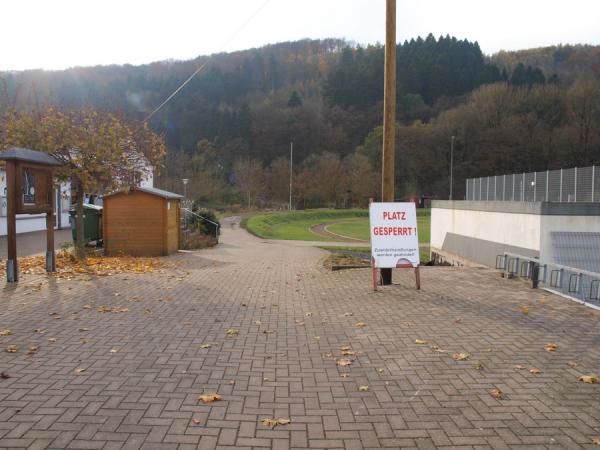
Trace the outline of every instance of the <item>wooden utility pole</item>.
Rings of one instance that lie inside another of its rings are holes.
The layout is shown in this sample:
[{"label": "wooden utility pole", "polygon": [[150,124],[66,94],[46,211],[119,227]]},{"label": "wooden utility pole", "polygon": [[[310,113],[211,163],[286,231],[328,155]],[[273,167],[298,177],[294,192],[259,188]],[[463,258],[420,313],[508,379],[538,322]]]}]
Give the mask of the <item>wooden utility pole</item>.
[{"label": "wooden utility pole", "polygon": [[[385,53],[384,98],[383,148],[382,155],[382,202],[393,202],[395,198],[395,131],[396,109],[396,0],[386,0],[386,30]],[[392,284],[392,269],[381,269],[382,284]]]}]

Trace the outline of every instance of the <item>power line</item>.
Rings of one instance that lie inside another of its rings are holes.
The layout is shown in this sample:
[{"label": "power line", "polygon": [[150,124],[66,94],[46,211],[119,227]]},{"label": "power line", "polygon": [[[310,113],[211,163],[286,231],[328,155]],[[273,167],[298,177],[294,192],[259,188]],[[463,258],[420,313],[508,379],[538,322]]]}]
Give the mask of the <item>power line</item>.
[{"label": "power line", "polygon": [[[146,122],[156,113],[161,109],[180,91],[208,64],[209,60],[208,59],[203,63],[172,93],[156,108],[143,120]],[[271,0],[265,0],[258,9],[254,11],[254,13],[239,26],[222,45],[222,48],[224,48],[247,26],[266,6]]]}]

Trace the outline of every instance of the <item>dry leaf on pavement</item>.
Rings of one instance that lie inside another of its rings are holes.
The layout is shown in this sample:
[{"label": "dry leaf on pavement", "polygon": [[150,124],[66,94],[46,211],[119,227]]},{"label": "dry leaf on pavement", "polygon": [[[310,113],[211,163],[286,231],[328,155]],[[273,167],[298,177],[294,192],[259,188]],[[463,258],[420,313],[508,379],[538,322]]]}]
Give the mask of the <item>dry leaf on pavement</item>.
[{"label": "dry leaf on pavement", "polygon": [[531,368],[529,371],[530,373],[535,374],[540,374],[541,372],[542,371],[538,368]]},{"label": "dry leaf on pavement", "polygon": [[440,353],[444,353],[447,351],[443,349],[436,345],[434,345],[430,348],[435,352]]},{"label": "dry leaf on pavement", "polygon": [[290,419],[278,418],[279,419],[270,418],[263,418],[265,419],[261,419],[261,423],[266,426],[272,428],[276,427],[278,425],[286,425],[292,422],[291,421]]},{"label": "dry leaf on pavement", "polygon": [[75,371],[75,373],[81,373],[86,371],[86,369],[84,368],[76,368]]},{"label": "dry leaf on pavement", "polygon": [[359,386],[358,390],[361,392],[365,392],[369,390],[369,386],[367,385],[362,385],[364,386]]},{"label": "dry leaf on pavement", "polygon": [[522,314],[527,315],[529,314],[529,308],[526,306],[522,306],[521,309]]},{"label": "dry leaf on pavement", "polygon": [[517,369],[523,369],[526,367],[520,364],[517,365],[515,365],[514,368]]},{"label": "dry leaf on pavement", "polygon": [[415,344],[420,345],[421,345],[428,343],[424,340],[419,339],[415,339]]},{"label": "dry leaf on pavement", "polygon": [[230,336],[238,335],[239,334],[239,330],[235,329],[231,329],[227,330],[226,334]]},{"label": "dry leaf on pavement", "polygon": [[14,345],[10,345],[6,347],[6,352],[10,353],[14,353],[18,352],[18,346]]},{"label": "dry leaf on pavement", "polygon": [[211,345],[209,344],[203,344],[199,347],[202,349],[206,349],[211,347]]},{"label": "dry leaf on pavement", "polygon": [[489,391],[489,392],[492,397],[496,399],[500,399],[503,397],[503,393],[500,389],[496,388],[493,389]]},{"label": "dry leaf on pavement", "polygon": [[5,330],[0,330],[0,336],[7,336],[12,334],[11,330],[7,329],[3,329]]},{"label": "dry leaf on pavement", "polygon": [[219,401],[222,400],[222,396],[216,393],[213,393],[209,394],[205,394],[198,396],[198,400],[203,402],[206,403],[211,403],[215,401]]},{"label": "dry leaf on pavement", "polygon": [[546,343],[544,347],[546,351],[551,352],[555,351],[557,348],[558,347],[556,343]]},{"label": "dry leaf on pavement", "polygon": [[567,365],[572,368],[574,368],[578,367],[578,363],[573,361],[569,362],[568,361]]},{"label": "dry leaf on pavement", "polygon": [[453,359],[457,361],[461,361],[466,360],[469,358],[469,354],[467,353],[454,353],[452,356]]},{"label": "dry leaf on pavement", "polygon": [[600,446],[600,438],[598,439],[594,439],[592,440],[592,444],[595,445]]},{"label": "dry leaf on pavement", "polygon": [[36,346],[30,346],[28,350],[28,354],[33,354],[37,352],[38,351],[38,347]]},{"label": "dry leaf on pavement", "polygon": [[362,322],[357,322],[355,325],[355,327],[361,328],[366,326],[366,323]]},{"label": "dry leaf on pavement", "polygon": [[48,340],[47,338],[48,342],[52,343],[56,342],[56,338],[48,338]]},{"label": "dry leaf on pavement", "polygon": [[583,375],[578,378],[578,380],[583,382],[592,384],[593,383],[598,383],[599,381],[599,379],[597,375],[592,375]]},{"label": "dry leaf on pavement", "polygon": [[339,366],[348,366],[352,364],[353,362],[352,360],[348,359],[340,359],[336,361],[336,364]]}]

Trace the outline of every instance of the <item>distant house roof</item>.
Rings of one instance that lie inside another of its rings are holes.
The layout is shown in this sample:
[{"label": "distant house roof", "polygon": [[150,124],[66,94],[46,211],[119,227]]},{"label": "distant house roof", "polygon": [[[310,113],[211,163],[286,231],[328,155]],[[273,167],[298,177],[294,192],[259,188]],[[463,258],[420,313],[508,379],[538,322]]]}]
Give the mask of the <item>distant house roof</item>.
[{"label": "distant house roof", "polygon": [[108,197],[122,193],[138,191],[142,192],[161,197],[167,199],[183,199],[182,195],[163,190],[155,188],[132,187],[122,191],[118,191],[111,194],[105,195],[105,197]]},{"label": "distant house roof", "polygon": [[63,165],[57,159],[47,153],[29,149],[21,148],[12,148],[8,150],[0,152],[0,160],[16,160],[40,164],[55,166]]}]

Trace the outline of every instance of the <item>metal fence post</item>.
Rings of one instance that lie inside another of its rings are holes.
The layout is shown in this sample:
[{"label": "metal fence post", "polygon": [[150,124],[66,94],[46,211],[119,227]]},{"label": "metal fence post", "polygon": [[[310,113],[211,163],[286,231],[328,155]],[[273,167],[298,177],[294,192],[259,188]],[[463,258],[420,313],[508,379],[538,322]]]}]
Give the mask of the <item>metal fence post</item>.
[{"label": "metal fence post", "polygon": [[515,201],[515,175],[513,172],[512,192],[512,201]]},{"label": "metal fence post", "polygon": [[506,185],[505,187],[506,181],[506,176],[504,173],[503,178],[503,186],[502,199],[504,202],[505,198],[505,193]]},{"label": "metal fence post", "polygon": [[533,201],[536,202],[536,198],[537,182],[537,172],[534,172],[534,178],[533,191],[534,189],[533,197]]},{"label": "metal fence post", "polygon": [[545,201],[548,202],[549,200],[549,170],[547,170],[546,177],[546,190]]},{"label": "metal fence post", "polygon": [[577,167],[575,167],[574,170],[574,175],[575,179],[574,184],[574,201],[577,202]]},{"label": "metal fence post", "polygon": [[496,201],[497,184],[497,176],[494,176],[494,201]]},{"label": "metal fence post", "polygon": [[486,201],[489,201],[489,175],[487,178],[486,196]]},{"label": "metal fence post", "polygon": [[592,183],[591,188],[592,202],[594,202],[594,197],[595,179],[595,165],[593,165],[592,168]]},{"label": "metal fence post", "polygon": [[525,172],[523,172],[521,182],[522,187],[521,192],[522,190],[521,200],[522,202],[526,200],[524,200],[525,188]]},{"label": "metal fence post", "polygon": [[481,201],[482,197],[482,178],[479,178],[479,196],[478,200]]},{"label": "metal fence post", "polygon": [[563,170],[561,167],[560,172],[560,180],[559,197],[559,201],[562,202],[562,196],[563,178]]}]

